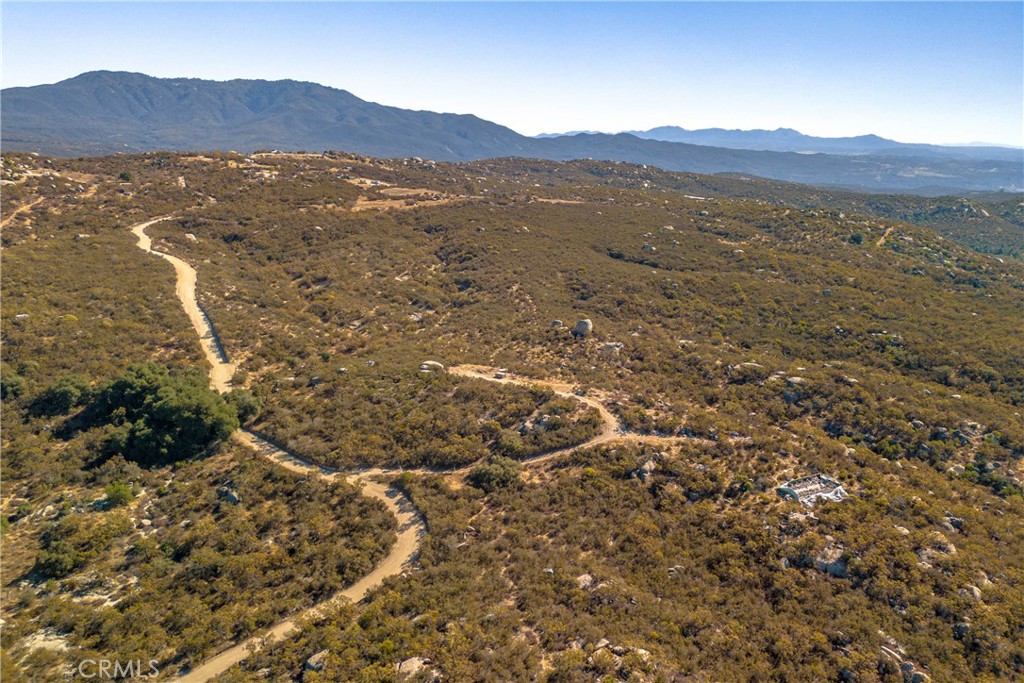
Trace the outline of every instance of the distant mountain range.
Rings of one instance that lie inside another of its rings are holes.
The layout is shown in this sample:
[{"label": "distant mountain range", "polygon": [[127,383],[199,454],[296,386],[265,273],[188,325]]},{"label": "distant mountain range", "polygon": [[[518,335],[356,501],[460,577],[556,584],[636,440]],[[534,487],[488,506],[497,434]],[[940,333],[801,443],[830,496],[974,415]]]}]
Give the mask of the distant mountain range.
[{"label": "distant mountain range", "polygon": [[51,85],[4,89],[0,94],[0,142],[4,150],[26,150],[68,156],[161,150],[342,150],[383,157],[421,157],[453,161],[513,156],[558,160],[589,158],[654,165],[669,170],[702,173],[737,173],[811,184],[867,190],[937,194],[1024,188],[1024,151],[1004,148],[907,145],[872,136],[833,139],[808,137],[791,130],[763,131],[687,130],[671,127],[619,134],[587,133],[532,138],[475,116],[405,110],[365,101],[346,91],[298,81],[162,79],[134,73],[94,71]]},{"label": "distant mountain range", "polygon": [[639,138],[738,149],[807,153],[822,153],[848,155],[877,154],[904,156],[934,155],[976,159],[999,159],[1009,161],[1020,160],[1024,154],[1021,149],[977,144],[958,146],[901,143],[874,135],[836,138],[825,138],[806,135],[790,128],[781,128],[774,130],[730,130],[718,128],[690,130],[675,126],[662,126],[643,131],[625,131]]}]

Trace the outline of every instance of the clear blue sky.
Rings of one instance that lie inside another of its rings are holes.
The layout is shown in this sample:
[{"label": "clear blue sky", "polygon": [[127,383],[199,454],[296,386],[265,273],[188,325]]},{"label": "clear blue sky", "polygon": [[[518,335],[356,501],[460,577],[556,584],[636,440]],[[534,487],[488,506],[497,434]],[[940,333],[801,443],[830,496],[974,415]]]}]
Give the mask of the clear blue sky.
[{"label": "clear blue sky", "polygon": [[612,131],[658,126],[749,128],[791,127],[810,134],[833,136],[875,133],[902,141],[948,143],[980,141],[1024,145],[1024,3],[602,3],[403,3],[4,3],[2,9],[3,87],[50,83],[94,69],[125,70],[166,77],[298,79],[343,88],[367,100],[409,108],[475,114],[527,134],[585,129]]}]

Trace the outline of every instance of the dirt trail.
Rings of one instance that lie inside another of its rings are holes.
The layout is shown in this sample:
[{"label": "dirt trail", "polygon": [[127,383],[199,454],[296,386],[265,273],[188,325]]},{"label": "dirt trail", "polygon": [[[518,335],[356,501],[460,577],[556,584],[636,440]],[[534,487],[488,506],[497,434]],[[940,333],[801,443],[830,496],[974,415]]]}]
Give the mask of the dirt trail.
[{"label": "dirt trail", "polygon": [[[574,452],[610,442],[627,442],[669,445],[683,442],[704,441],[693,437],[655,435],[631,433],[625,427],[607,408],[598,397],[578,395],[576,386],[568,383],[514,376],[503,372],[504,377],[498,378],[498,368],[469,364],[450,367],[449,372],[458,376],[478,378],[499,383],[506,383],[524,386],[540,386],[550,389],[557,395],[574,399],[596,409],[601,417],[602,425],[600,432],[587,441],[521,460],[524,465],[537,465]],[[474,466],[472,465],[450,472],[454,474],[465,474]]]},{"label": "dirt trail", "polygon": [[[398,536],[388,555],[367,575],[326,601],[278,623],[259,636],[248,639],[219,653],[177,679],[178,683],[205,683],[245,659],[268,642],[296,633],[302,620],[321,616],[332,606],[343,600],[359,601],[386,579],[399,574],[413,563],[426,530],[424,521],[408,499],[397,490],[372,480],[373,471],[350,476],[304,459],[277,446],[251,431],[240,429],[232,437],[265,457],[294,472],[316,476],[332,482],[340,477],[361,488],[363,494],[381,501],[398,520]],[[171,216],[163,216],[134,226],[131,230],[138,239],[137,246],[144,251],[164,258],[174,266],[176,277],[176,293],[201,339],[204,352],[211,366],[210,374],[211,384],[220,393],[228,391],[235,370],[220,346],[211,323],[198,304],[195,296],[196,272],[189,264],[175,257],[153,249],[151,238],[144,232],[148,227]]]},{"label": "dirt trail", "polygon": [[893,229],[891,226],[886,228],[882,236],[877,240],[876,245],[880,247],[883,246],[887,238],[891,235]]},{"label": "dirt trail", "polygon": [[[333,606],[344,600],[359,601],[388,578],[399,574],[413,564],[426,530],[425,522],[409,500],[396,489],[376,480],[409,472],[416,474],[438,473],[459,477],[467,475],[474,465],[451,470],[409,469],[369,469],[353,473],[348,473],[307,460],[272,443],[261,435],[246,429],[241,429],[232,434],[234,439],[279,465],[298,474],[316,476],[329,481],[344,478],[361,489],[363,493],[382,502],[397,519],[399,528],[397,540],[387,556],[365,577],[323,602],[276,624],[263,633],[224,650],[177,679],[174,683],[206,683],[248,657],[269,642],[290,636],[299,630],[301,621],[322,616]],[[454,375],[523,386],[543,386],[564,397],[570,397],[596,409],[602,420],[601,432],[583,443],[551,451],[522,461],[524,465],[535,465],[584,449],[612,441],[627,441],[668,444],[681,442],[686,437],[669,437],[626,433],[624,427],[597,397],[577,395],[575,386],[568,383],[513,376],[504,373],[498,378],[498,369],[479,365],[460,365],[448,369]],[[210,384],[221,393],[228,392],[235,369],[222,349],[211,322],[196,300],[196,270],[183,260],[152,248],[152,240],[144,231],[150,226],[173,216],[163,216],[132,226],[131,231],[138,238],[137,246],[145,252],[159,256],[172,264],[176,274],[176,293],[201,340],[204,353],[210,365]]]},{"label": "dirt trail", "polygon": [[0,228],[4,227],[19,214],[30,209],[39,204],[42,200],[41,197],[29,203],[19,207],[14,210],[0,222]]},{"label": "dirt trail", "polygon": [[173,265],[176,275],[176,293],[195,330],[199,336],[204,353],[211,367],[210,372],[211,386],[220,393],[229,392],[231,379],[235,372],[235,366],[229,362],[219,342],[212,325],[196,298],[196,288],[197,274],[194,268],[184,261],[176,257],[152,248],[152,239],[144,232],[149,226],[168,219],[173,216],[162,216],[137,225],[131,228],[132,233],[138,238],[137,246],[144,251],[158,256],[168,261]]}]

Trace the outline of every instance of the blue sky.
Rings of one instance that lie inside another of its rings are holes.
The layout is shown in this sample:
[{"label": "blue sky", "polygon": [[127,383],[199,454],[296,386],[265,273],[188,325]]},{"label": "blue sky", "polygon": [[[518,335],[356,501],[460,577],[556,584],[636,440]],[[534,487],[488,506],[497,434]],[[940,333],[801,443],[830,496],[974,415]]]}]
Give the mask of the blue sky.
[{"label": "blue sky", "polygon": [[867,3],[485,3],[86,3],[4,3],[2,9],[2,78],[4,87],[50,83],[95,69],[136,71],[163,77],[298,79],[343,88],[367,100],[408,108],[476,114],[526,134],[585,129],[612,131],[658,126],[749,128],[792,127],[809,134],[836,136],[873,133],[908,142],[960,143],[982,141],[1024,146],[1024,3]]}]

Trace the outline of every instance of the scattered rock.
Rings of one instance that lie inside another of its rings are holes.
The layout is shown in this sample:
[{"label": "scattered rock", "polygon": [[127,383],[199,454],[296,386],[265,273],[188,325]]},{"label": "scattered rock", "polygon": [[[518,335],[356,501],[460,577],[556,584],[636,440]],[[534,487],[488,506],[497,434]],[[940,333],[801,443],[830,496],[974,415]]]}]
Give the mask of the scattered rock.
[{"label": "scattered rock", "polygon": [[551,321],[550,326],[550,327],[555,328],[559,328],[563,327],[563,321],[558,319],[556,319]]},{"label": "scattered rock", "polygon": [[946,510],[945,515],[946,519],[951,528],[961,532],[965,521],[961,518],[953,516],[951,512],[947,511]]},{"label": "scattered rock", "polygon": [[954,624],[953,629],[953,635],[957,640],[961,640],[966,637],[969,633],[970,629],[970,625],[965,622],[959,622]]},{"label": "scattered rock", "polygon": [[313,376],[309,381],[309,386],[314,388],[323,384],[324,380],[319,376]]},{"label": "scattered rock", "polygon": [[633,476],[641,480],[642,482],[646,482],[649,477],[657,469],[657,464],[654,459],[649,459],[642,464],[640,468],[633,472]]},{"label": "scattered rock", "polygon": [[436,361],[428,360],[421,363],[419,367],[420,372],[429,373],[439,372],[443,374],[446,370],[444,365]]},{"label": "scattered rock", "polygon": [[967,597],[977,602],[982,601],[982,593],[979,587],[974,585],[970,585],[960,589],[959,594],[963,597]]},{"label": "scattered rock", "polygon": [[814,559],[814,564],[815,568],[837,578],[848,578],[848,562],[844,553],[844,549],[840,546],[827,545]]},{"label": "scattered rock", "polygon": [[222,486],[217,489],[218,498],[226,502],[231,505],[237,505],[241,502],[241,498],[236,490],[227,486]]},{"label": "scattered rock", "polygon": [[586,573],[576,577],[575,581],[578,587],[582,590],[588,590],[594,585],[595,581],[593,576],[588,573]]},{"label": "scattered rock", "polygon": [[414,676],[426,668],[432,661],[421,657],[413,657],[403,661],[397,665],[398,674],[405,677]]},{"label": "scattered rock", "polygon": [[653,655],[645,649],[637,647],[634,647],[630,650],[640,658],[643,663],[648,663]]},{"label": "scattered rock", "polygon": [[305,663],[305,669],[311,671],[320,671],[324,670],[326,657],[330,653],[326,648],[316,653],[308,658]]},{"label": "scattered rock", "polygon": [[797,376],[792,376],[786,378],[787,385],[791,387],[796,387],[803,386],[807,384],[807,380],[805,378]]},{"label": "scattered rock", "polygon": [[930,681],[930,677],[925,673],[916,669],[913,663],[909,662],[903,662],[900,666],[901,672],[905,683],[927,683]]},{"label": "scattered rock", "polygon": [[962,425],[959,431],[967,437],[972,438],[982,436],[985,430],[985,427],[979,423],[971,421],[967,421]]}]

